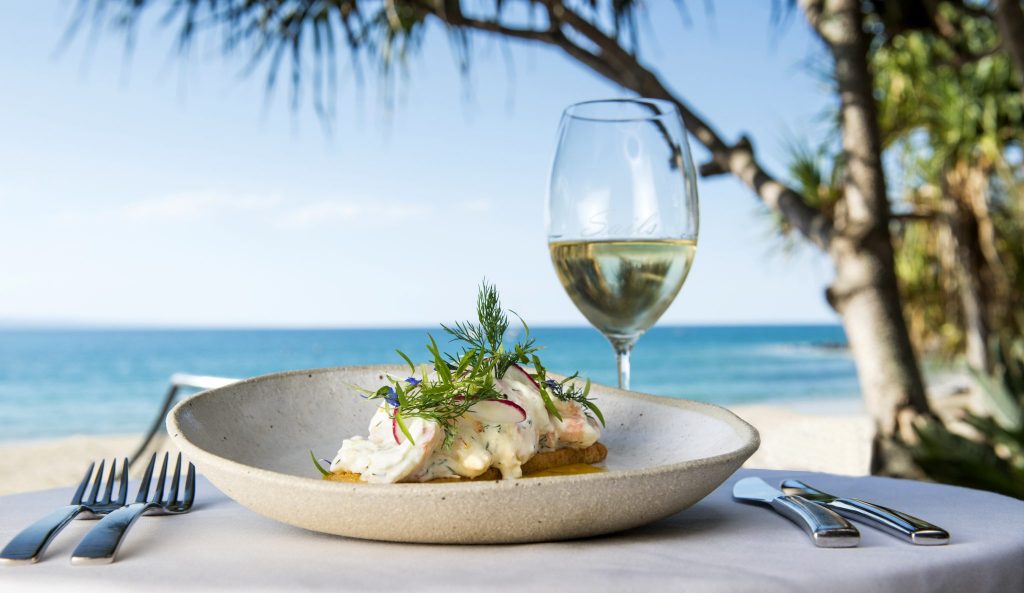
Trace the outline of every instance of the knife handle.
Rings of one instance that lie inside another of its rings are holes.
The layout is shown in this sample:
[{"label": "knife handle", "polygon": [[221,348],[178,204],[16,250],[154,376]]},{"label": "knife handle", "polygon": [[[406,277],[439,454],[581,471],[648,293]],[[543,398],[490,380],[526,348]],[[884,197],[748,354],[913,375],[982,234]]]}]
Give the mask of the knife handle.
[{"label": "knife handle", "polygon": [[852,519],[869,521],[899,537],[903,538],[914,545],[943,545],[949,542],[950,534],[941,528],[916,517],[891,509],[854,498],[839,498],[833,501],[825,503],[827,507],[844,516]]},{"label": "knife handle", "polygon": [[855,547],[859,542],[859,533],[856,528],[843,518],[834,512],[824,507],[797,496],[791,495],[785,495],[773,499],[770,504],[775,510],[806,530],[817,547],[836,548]]}]

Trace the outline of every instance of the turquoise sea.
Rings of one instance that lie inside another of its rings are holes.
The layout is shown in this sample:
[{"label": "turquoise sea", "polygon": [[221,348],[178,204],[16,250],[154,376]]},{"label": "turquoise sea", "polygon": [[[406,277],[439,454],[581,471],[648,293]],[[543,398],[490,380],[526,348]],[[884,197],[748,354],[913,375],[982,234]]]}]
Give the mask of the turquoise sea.
[{"label": "turquoise sea", "polygon": [[[0,329],[0,441],[84,434],[128,433],[144,431],[156,410],[172,373],[183,372],[243,378],[282,370],[374,363],[402,363],[393,350],[399,348],[422,361],[428,330],[440,340],[442,333],[434,329],[247,330],[110,330]],[[846,348],[841,326],[672,326],[655,328],[642,337],[633,355],[633,388],[639,391],[727,404],[815,398],[854,398],[859,393],[854,366]],[[609,344],[591,328],[533,328],[533,334],[544,347],[543,358],[548,369],[570,373],[577,370],[597,383],[615,384],[615,361]]]}]

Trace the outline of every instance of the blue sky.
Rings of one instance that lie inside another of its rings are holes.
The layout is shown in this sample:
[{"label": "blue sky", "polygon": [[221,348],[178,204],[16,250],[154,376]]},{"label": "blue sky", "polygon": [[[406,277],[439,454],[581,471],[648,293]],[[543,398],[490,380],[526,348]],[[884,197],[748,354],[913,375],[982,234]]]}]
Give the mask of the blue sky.
[{"label": "blue sky", "polygon": [[[500,287],[505,302],[534,324],[585,324],[559,286],[548,259],[542,209],[561,109],[575,101],[624,95],[552,49],[476,38],[470,77],[462,78],[444,33],[435,27],[396,83],[394,104],[389,106],[372,76],[361,85],[344,73],[333,135],[326,136],[307,100],[293,113],[284,87],[268,99],[262,76],[242,77],[242,59],[221,57],[212,43],[198,45],[187,62],[175,57],[171,32],[146,26],[130,59],[118,38],[81,36],[57,52],[73,2],[0,3],[0,258],[0,321],[20,323],[79,323],[104,325],[301,326],[305,327],[430,325],[471,315],[476,285],[485,276]],[[771,27],[768,1],[718,3],[710,20],[699,3],[689,3],[693,24],[685,26],[672,2],[648,2],[650,29],[641,56],[730,139],[748,131],[771,171],[784,172],[786,139],[820,131],[818,116],[831,98],[801,64],[820,49],[798,13],[785,29]],[[821,296],[831,276],[830,264],[810,248],[785,256],[754,196],[731,178],[701,179],[701,233],[694,271],[662,323],[834,322],[836,318]],[[698,163],[705,152],[692,141]]]}]

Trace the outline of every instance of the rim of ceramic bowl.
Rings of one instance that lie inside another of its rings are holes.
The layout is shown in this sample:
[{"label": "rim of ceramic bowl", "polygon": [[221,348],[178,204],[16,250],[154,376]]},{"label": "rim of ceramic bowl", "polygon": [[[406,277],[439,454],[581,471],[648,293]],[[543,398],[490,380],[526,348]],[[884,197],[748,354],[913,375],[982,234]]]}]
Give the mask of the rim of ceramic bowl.
[{"label": "rim of ceramic bowl", "polygon": [[238,470],[245,469],[250,475],[279,483],[293,483],[300,479],[305,486],[319,490],[368,492],[377,495],[388,492],[407,493],[409,488],[451,491],[472,491],[515,486],[540,487],[572,481],[584,482],[632,478],[670,473],[737,460],[741,463],[752,455],[760,446],[760,436],[755,428],[730,410],[714,404],[685,399],[659,396],[594,384],[614,396],[652,402],[700,412],[724,422],[735,430],[742,443],[739,447],[716,455],[673,463],[633,469],[595,473],[548,477],[543,480],[508,480],[431,483],[350,483],[329,481],[318,478],[282,473],[245,464],[209,451],[192,442],[182,429],[179,419],[186,409],[204,399],[220,397],[224,393],[256,383],[302,375],[326,374],[343,371],[401,372],[405,367],[397,365],[356,365],[285,371],[257,376],[224,386],[200,392],[178,402],[166,416],[167,433],[183,452],[200,466],[205,462],[227,469]]}]

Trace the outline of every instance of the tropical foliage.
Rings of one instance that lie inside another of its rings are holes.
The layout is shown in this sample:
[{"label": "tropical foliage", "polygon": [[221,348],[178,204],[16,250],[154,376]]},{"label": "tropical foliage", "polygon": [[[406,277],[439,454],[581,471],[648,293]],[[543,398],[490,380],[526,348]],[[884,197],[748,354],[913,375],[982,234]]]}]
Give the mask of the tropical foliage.
[{"label": "tropical foliage", "polygon": [[914,426],[918,441],[912,448],[912,456],[930,477],[938,481],[1000,492],[1024,500],[1024,338],[996,347],[997,360],[996,373],[992,376],[979,375],[978,379],[985,396],[985,413],[964,412],[959,426],[949,427],[933,419],[921,418]]},{"label": "tropical foliage", "polygon": [[1005,53],[998,51],[1000,42],[991,20],[950,11],[949,22],[956,23],[959,36],[954,41],[933,33],[914,31],[894,37],[874,53],[880,123],[897,169],[905,214],[898,243],[897,270],[901,277],[912,334],[925,349],[947,355],[966,352],[971,365],[982,370],[992,370],[990,352],[971,352],[971,348],[987,349],[994,327],[1018,335],[1022,330],[1007,313],[1022,293],[1008,270],[1021,264],[1021,248],[1006,239],[1019,236],[1024,219],[1019,189],[1022,180],[1020,151],[1024,143],[1024,97],[1018,76]]},{"label": "tropical foliage", "polygon": [[[1011,335],[1024,333],[1019,321],[1008,313],[1024,294],[1024,251],[1021,247],[1024,234],[1024,102],[1019,74],[1004,51],[990,15],[947,2],[939,6],[946,32],[936,27],[892,27],[890,12],[880,11],[867,18],[876,33],[871,55],[879,123],[893,209],[892,221],[896,268],[911,336],[920,351],[951,360],[967,354],[969,364],[979,370],[992,370],[990,344],[994,328]],[[816,145],[798,141],[791,149],[790,176],[807,200],[831,217],[840,200],[843,156],[834,133]],[[839,124],[837,114],[828,116]]]}]

